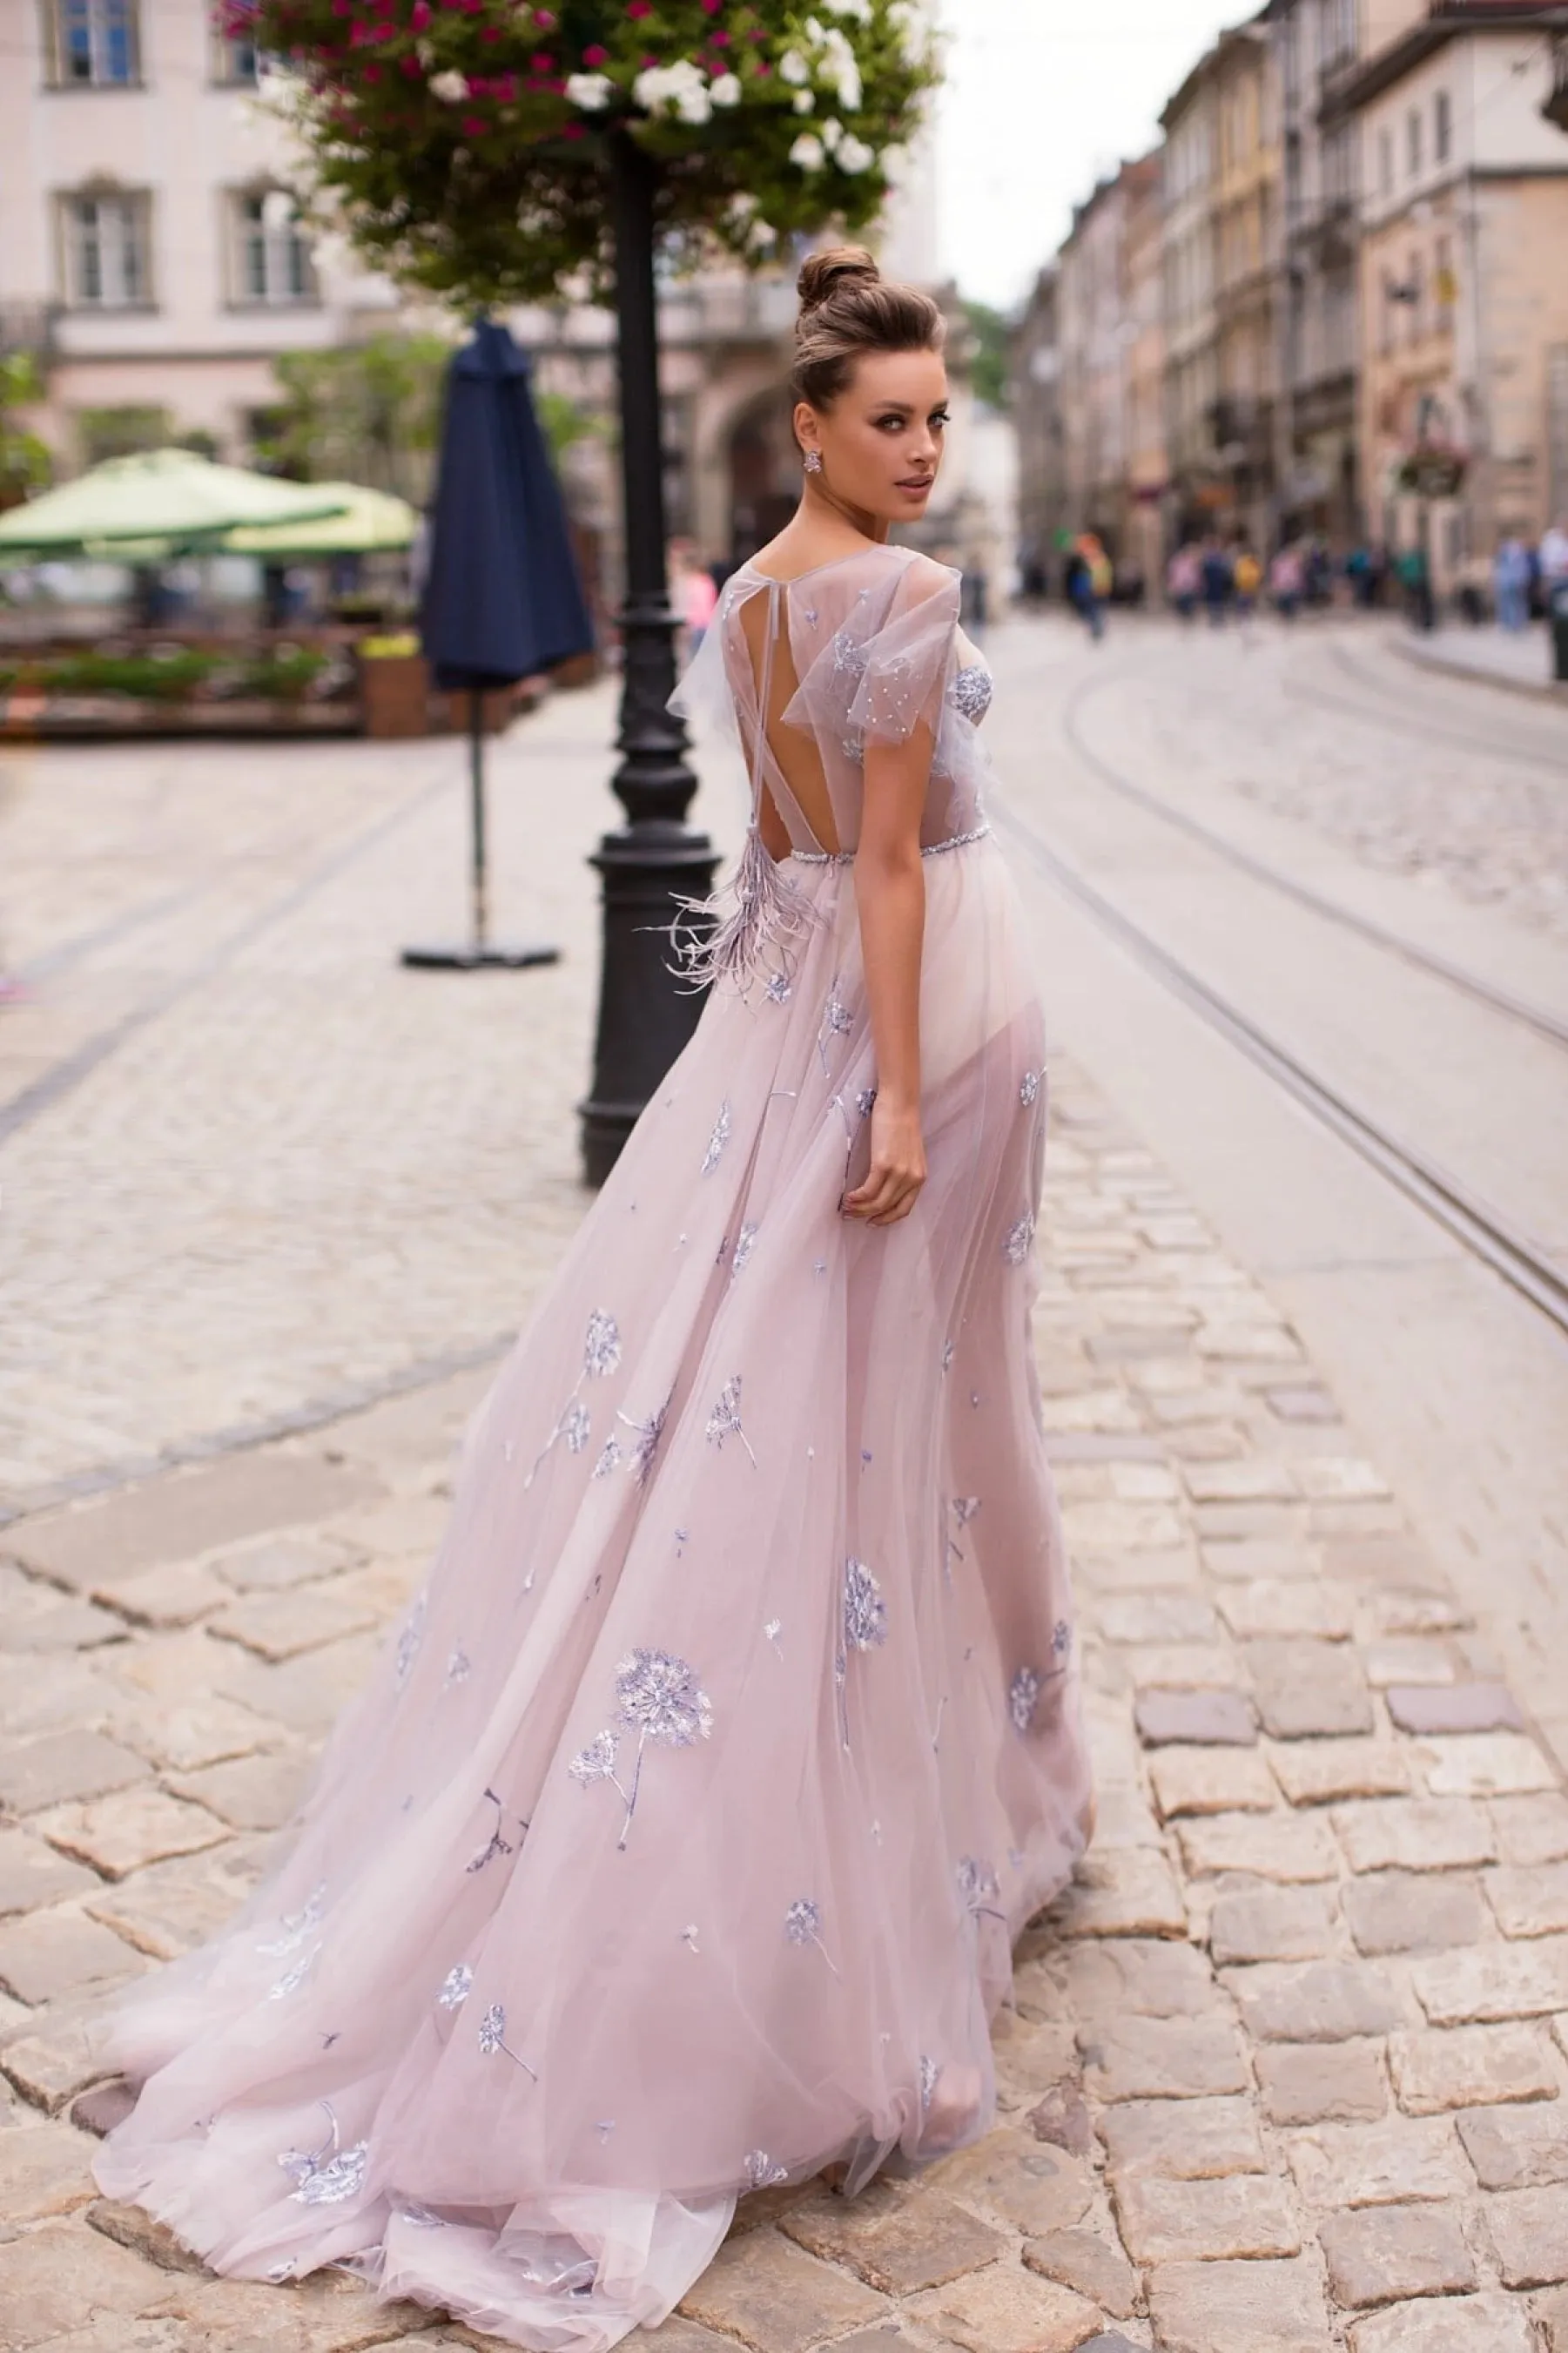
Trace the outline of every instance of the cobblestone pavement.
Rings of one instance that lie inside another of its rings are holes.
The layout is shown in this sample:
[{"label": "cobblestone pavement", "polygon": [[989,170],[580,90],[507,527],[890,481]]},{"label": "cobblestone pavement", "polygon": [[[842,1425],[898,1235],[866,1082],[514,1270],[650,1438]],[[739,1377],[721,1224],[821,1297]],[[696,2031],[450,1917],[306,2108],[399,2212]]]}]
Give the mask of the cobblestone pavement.
[{"label": "cobblestone pavement", "polygon": [[1273,622],[1253,626],[1246,662],[1237,659],[1238,632],[1215,633],[1157,620],[1111,630],[1105,649],[1108,669],[1133,650],[1153,691],[1089,694],[1081,716],[1086,742],[1133,774],[1204,777],[1243,793],[1278,814],[1310,824],[1375,868],[1444,882],[1461,896],[1568,938],[1568,800],[1561,787],[1568,764],[1568,708],[1539,707],[1442,677],[1417,678],[1377,626],[1331,621],[1289,631]]},{"label": "cobblestone pavement", "polygon": [[490,802],[497,924],[570,945],[561,965],[521,974],[436,975],[398,969],[399,944],[463,932],[467,844],[462,744],[99,747],[0,755],[0,922],[8,957],[31,979],[32,1002],[0,1014],[0,1514],[102,1468],[151,1462],[308,1409],[332,1409],[437,1361],[494,1345],[582,1213],[574,1097],[584,1086],[593,1012],[595,879],[584,862],[597,833],[620,815],[605,786],[611,703],[603,691],[553,700],[492,750]]},{"label": "cobblestone pavement", "polygon": [[[36,1003],[0,1020],[5,1304],[0,1318],[0,2353],[336,2353],[403,2341],[435,2349],[483,2341],[331,2275],[287,2290],[209,2281],[142,2219],[98,2201],[86,2168],[114,2094],[93,2082],[83,2023],[113,1986],[211,1932],[254,1879],[327,1725],[420,1575],[445,1517],[452,1450],[493,1355],[581,1213],[573,1116],[592,1015],[593,884],[581,858],[606,818],[604,694],[555,702],[497,749],[498,899],[569,949],[553,972],[450,981],[397,972],[391,949],[461,914],[460,746],[53,755],[11,783],[0,826],[10,953],[35,974]],[[1470,1625],[1286,1323],[1079,1070],[1058,1060],[1038,1338],[1048,1425],[1079,1587],[1101,1825],[1079,1881],[1021,1945],[1016,2007],[997,2027],[1002,2119],[984,2145],[849,2206],[816,2189],[754,2199],[658,2351],[1095,2353],[1568,2353],[1568,1798]]]},{"label": "cobblestone pavement", "polygon": [[[955,2347],[987,2353],[1158,2346],[1179,2353],[1565,2353],[1568,2335],[1568,1801],[1504,1687],[1269,1300],[1225,1259],[1167,1179],[1075,1070],[1058,1068],[1039,1345],[1050,1433],[1081,1598],[1101,1825],[1078,1883],[1023,1939],[1015,2010],[996,2032],[1003,2118],[984,2144],[849,2206],[816,2188],[750,2200],[728,2247],[657,2341],[663,2353]],[[89,2135],[110,2105],[83,2052],[82,2021],[106,1989],[209,1931],[252,1878],[327,1723],[416,1580],[444,1514],[451,1446],[480,1381],[468,1373],[289,1439],[15,1522],[6,1534],[0,1911],[0,2063],[15,2098],[0,2144],[0,2346],[93,2353],[331,2353],[414,2337],[423,2348],[483,2342],[411,2309],[378,2309],[346,2278],[279,2290],[209,2282],[141,2218],[94,2198]]]}]

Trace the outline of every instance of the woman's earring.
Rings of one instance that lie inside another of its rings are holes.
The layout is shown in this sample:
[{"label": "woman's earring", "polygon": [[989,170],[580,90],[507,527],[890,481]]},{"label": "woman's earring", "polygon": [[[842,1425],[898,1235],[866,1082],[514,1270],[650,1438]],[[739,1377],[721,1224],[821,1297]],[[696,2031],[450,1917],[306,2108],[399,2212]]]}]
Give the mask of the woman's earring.
[{"label": "woman's earring", "polygon": [[823,461],[820,451],[814,449],[809,449],[804,455],[804,469],[808,473],[816,474],[821,472]]}]

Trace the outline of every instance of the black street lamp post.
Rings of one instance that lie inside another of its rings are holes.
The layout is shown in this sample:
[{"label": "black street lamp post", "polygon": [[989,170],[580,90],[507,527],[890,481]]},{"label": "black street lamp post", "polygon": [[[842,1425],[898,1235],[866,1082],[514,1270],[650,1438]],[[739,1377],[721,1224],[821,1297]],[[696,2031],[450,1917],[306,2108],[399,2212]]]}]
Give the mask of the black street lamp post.
[{"label": "black street lamp post", "polygon": [[635,1121],[695,1028],[702,997],[680,988],[672,972],[669,931],[677,897],[702,897],[711,890],[716,860],[710,840],[684,822],[699,781],[686,756],[689,740],[683,723],[666,707],[675,683],[675,617],[668,604],[655,272],[655,204],[659,165],[625,132],[611,136],[611,184],[617,287],[618,373],[625,517],[626,600],[621,617],[624,668],[618,745],[624,757],[612,781],[628,823],[604,836],[591,862],[603,878],[603,957],[595,1068],[590,1096],[580,1105],[584,1175],[596,1186],[608,1175]]}]

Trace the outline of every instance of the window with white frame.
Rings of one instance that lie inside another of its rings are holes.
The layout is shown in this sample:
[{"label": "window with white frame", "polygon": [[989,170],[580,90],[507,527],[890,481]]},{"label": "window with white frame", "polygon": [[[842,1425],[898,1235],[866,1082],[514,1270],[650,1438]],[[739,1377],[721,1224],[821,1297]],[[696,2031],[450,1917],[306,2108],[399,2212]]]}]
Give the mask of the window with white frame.
[{"label": "window with white frame", "polygon": [[259,54],[255,42],[247,37],[232,36],[215,30],[212,44],[212,78],[215,83],[224,86],[255,86],[258,79]]},{"label": "window with white frame", "polygon": [[1435,160],[1440,164],[1447,162],[1450,156],[1452,142],[1452,113],[1450,94],[1446,89],[1437,92],[1435,99],[1434,147]]},{"label": "window with white frame", "polygon": [[1413,108],[1409,111],[1406,120],[1406,163],[1408,175],[1413,178],[1419,175],[1423,167],[1423,116],[1420,110]]},{"label": "window with white frame", "polygon": [[58,88],[133,87],[140,81],[140,48],[137,0],[46,0],[51,79]]},{"label": "window with white frame", "polygon": [[241,306],[284,306],[308,304],[316,301],[316,285],[309,245],[294,198],[284,189],[238,191],[233,198],[234,301]]},{"label": "window with white frame", "polygon": [[151,199],[146,193],[93,189],[61,198],[61,224],[66,301],[72,308],[114,310],[149,307],[152,301],[151,237]]},{"label": "window with white frame", "polygon": [[1394,145],[1392,132],[1384,128],[1378,134],[1378,182],[1380,195],[1386,198],[1392,195],[1394,185]]}]

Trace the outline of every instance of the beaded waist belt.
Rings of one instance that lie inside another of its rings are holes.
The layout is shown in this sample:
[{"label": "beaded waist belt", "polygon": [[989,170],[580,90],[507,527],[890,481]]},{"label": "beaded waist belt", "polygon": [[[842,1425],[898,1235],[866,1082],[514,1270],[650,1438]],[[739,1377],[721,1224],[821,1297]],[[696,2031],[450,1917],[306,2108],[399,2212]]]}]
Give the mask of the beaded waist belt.
[{"label": "beaded waist belt", "polygon": [[[987,836],[992,829],[986,820],[968,830],[931,845],[921,846],[921,857],[931,857],[959,849]],[[853,849],[835,851],[792,849],[789,855],[795,860],[809,863],[834,864],[852,862],[856,854]]]}]

